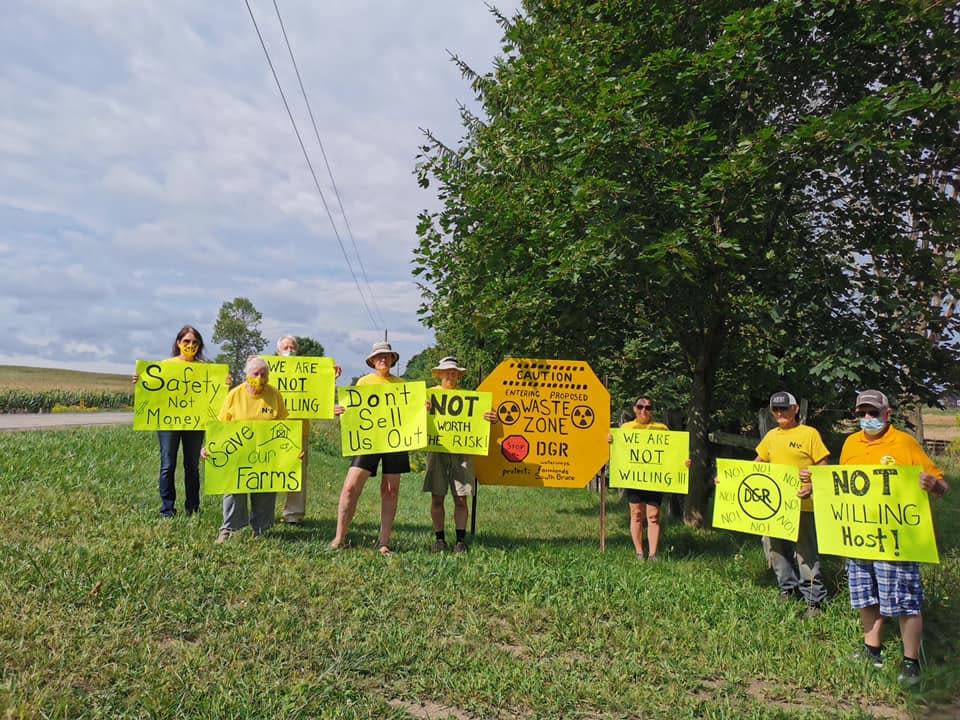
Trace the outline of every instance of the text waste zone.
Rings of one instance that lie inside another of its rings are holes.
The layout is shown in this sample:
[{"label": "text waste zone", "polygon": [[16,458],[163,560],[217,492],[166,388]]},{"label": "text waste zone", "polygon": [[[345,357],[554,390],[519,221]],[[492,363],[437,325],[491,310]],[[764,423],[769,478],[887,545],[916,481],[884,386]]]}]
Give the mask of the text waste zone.
[{"label": "text waste zone", "polygon": [[491,430],[490,453],[476,459],[477,474],[481,483],[538,487],[583,487],[599,472],[608,459],[607,435],[610,423],[609,394],[587,363],[581,361],[522,359],[507,358],[477,388],[492,395],[492,409],[496,412],[498,421]]}]

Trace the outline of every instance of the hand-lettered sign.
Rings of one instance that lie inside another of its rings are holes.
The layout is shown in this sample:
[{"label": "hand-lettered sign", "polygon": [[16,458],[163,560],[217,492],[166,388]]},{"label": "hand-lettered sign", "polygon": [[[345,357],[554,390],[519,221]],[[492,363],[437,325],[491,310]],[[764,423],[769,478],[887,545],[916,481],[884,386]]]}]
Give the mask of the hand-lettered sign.
[{"label": "hand-lettered sign", "polygon": [[717,480],[713,518],[714,527],[733,530],[745,533],[796,541],[799,531],[801,502],[797,495],[800,484],[798,468],[792,466],[721,458],[717,460]]},{"label": "hand-lettered sign", "polygon": [[426,405],[426,387],[424,382],[376,384],[338,388],[338,398],[345,411],[340,417],[342,456],[348,456],[415,450],[424,448],[427,443]]},{"label": "hand-lettered sign", "polygon": [[332,419],[334,415],[335,385],[335,364],[333,358],[323,357],[295,356],[264,356],[263,359],[268,363],[271,383],[281,392],[290,419]]},{"label": "hand-lettered sign", "polygon": [[486,378],[477,389],[493,393],[493,406],[500,421],[492,427],[491,451],[485,456],[477,456],[475,464],[478,477],[482,484],[577,488],[585,486],[606,463],[608,455],[607,435],[610,422],[609,394],[586,362],[564,360],[515,359],[507,358]]},{"label": "hand-lettered sign", "polygon": [[489,449],[490,423],[483,415],[491,409],[492,395],[488,392],[450,390],[434,387],[427,391],[431,406],[427,416],[427,444],[425,449],[430,452],[478,455],[486,455]]},{"label": "hand-lettered sign", "polygon": [[262,493],[267,492],[297,492],[301,487],[302,422],[294,420],[282,420],[276,421],[254,420],[226,422],[213,421],[207,424],[205,441],[206,455],[203,487],[205,495]]},{"label": "hand-lettered sign", "polygon": [[610,469],[609,478],[611,487],[640,489],[652,491],[685,494],[688,490],[688,473],[686,462],[689,456],[689,433],[672,431],[616,428],[610,431],[613,439],[610,445]]},{"label": "hand-lettered sign", "polygon": [[202,430],[211,421],[215,421],[229,389],[226,380],[229,370],[228,365],[196,362],[157,362],[138,360],[136,365],[137,379],[134,398],[134,430]]},{"label": "hand-lettered sign", "polygon": [[940,563],[933,528],[928,495],[919,485],[920,468],[916,466],[814,466],[810,468],[813,487],[813,497],[819,552],[858,559]]}]

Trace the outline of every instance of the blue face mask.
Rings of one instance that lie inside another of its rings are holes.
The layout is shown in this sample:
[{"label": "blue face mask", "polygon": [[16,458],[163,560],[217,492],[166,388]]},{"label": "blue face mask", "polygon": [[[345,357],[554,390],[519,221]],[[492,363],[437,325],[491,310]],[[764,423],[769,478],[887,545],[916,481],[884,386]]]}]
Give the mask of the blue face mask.
[{"label": "blue face mask", "polygon": [[877,434],[883,430],[885,426],[884,421],[879,418],[865,417],[860,419],[860,428],[868,434]]}]

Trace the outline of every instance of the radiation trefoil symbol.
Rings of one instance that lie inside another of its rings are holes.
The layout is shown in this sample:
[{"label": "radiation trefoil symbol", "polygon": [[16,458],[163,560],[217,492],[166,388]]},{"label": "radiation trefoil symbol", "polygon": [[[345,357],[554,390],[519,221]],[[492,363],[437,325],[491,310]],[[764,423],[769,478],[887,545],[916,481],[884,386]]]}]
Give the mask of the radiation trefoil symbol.
[{"label": "radiation trefoil symbol", "polygon": [[514,425],[519,419],[521,414],[521,410],[518,404],[510,399],[501,403],[497,409],[497,414],[500,421],[505,425]]},{"label": "radiation trefoil symbol", "polygon": [[578,405],[571,411],[571,421],[574,426],[581,429],[585,429],[590,427],[594,424],[595,418],[595,413],[591,407],[583,405]]}]

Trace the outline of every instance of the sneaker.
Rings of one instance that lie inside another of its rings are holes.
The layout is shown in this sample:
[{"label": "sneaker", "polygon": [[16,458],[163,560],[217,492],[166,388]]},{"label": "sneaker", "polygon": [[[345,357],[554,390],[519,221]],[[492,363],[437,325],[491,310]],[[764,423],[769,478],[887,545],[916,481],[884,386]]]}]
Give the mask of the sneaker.
[{"label": "sneaker", "polygon": [[804,619],[810,619],[815,618],[819,616],[823,613],[822,607],[818,604],[810,604],[807,608],[803,615]]},{"label": "sneaker", "polygon": [[908,686],[915,686],[921,682],[921,671],[919,662],[904,660],[901,671],[898,677],[898,681],[902,684]]},{"label": "sneaker", "polygon": [[446,551],[449,549],[447,544],[445,540],[441,539],[437,539],[433,545],[432,544],[431,551],[434,553],[438,553]]},{"label": "sneaker", "polygon": [[873,652],[864,645],[851,655],[851,660],[864,663],[869,664],[878,669],[883,667],[884,659],[882,655]]},{"label": "sneaker", "polygon": [[789,603],[794,601],[798,599],[795,590],[779,590],[778,601],[785,603]]},{"label": "sneaker", "polygon": [[232,530],[223,527],[220,531],[217,537],[214,542],[218,545],[221,545],[228,541],[232,535]]},{"label": "sneaker", "polygon": [[452,551],[456,554],[463,554],[468,551],[468,547],[465,542],[461,541],[457,541],[454,546]]}]

